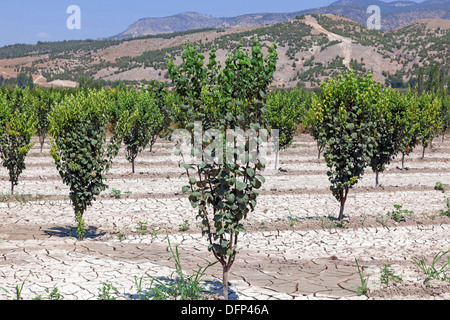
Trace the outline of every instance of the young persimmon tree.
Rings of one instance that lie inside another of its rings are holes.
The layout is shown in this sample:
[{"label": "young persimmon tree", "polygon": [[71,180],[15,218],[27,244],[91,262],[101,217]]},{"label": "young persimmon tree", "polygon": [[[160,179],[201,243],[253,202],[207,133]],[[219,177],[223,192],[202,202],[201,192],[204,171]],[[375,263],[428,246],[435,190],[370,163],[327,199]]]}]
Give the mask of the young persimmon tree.
[{"label": "young persimmon tree", "polygon": [[442,120],[440,114],[442,107],[442,102],[441,98],[437,95],[431,92],[424,92],[421,96],[417,98],[419,106],[419,115],[418,119],[419,125],[418,138],[422,145],[422,159],[424,159],[425,153],[426,148],[431,145],[432,141],[439,133],[442,127]]},{"label": "young persimmon tree", "polygon": [[163,121],[163,116],[160,111],[159,107],[151,92],[147,91],[143,91],[139,92],[135,90],[122,90],[118,95],[117,102],[119,106],[120,113],[126,111],[131,114],[135,112],[138,114],[130,124],[130,128],[124,135],[123,140],[126,150],[126,158],[132,165],[132,173],[135,174],[135,160],[139,153],[143,151],[145,147],[149,144],[154,135],[158,132]]},{"label": "young persimmon tree", "polygon": [[311,99],[311,107],[307,108],[302,118],[302,123],[305,128],[310,135],[315,139],[317,146],[318,155],[317,159],[319,160],[322,152],[324,149],[326,144],[326,140],[321,136],[322,122],[321,124],[322,119],[321,115],[319,99],[317,95],[313,95]]},{"label": "young persimmon tree", "polygon": [[168,138],[174,130],[172,123],[174,120],[170,101],[172,101],[173,96],[167,91],[163,82],[152,80],[149,84],[145,89],[148,93],[150,93],[156,104],[158,109],[157,113],[160,115],[161,121],[153,122],[152,126],[152,130],[151,137],[149,143],[149,152],[152,152],[155,143],[158,136],[161,138]]},{"label": "young persimmon tree", "polygon": [[442,127],[441,131],[442,137],[442,141],[444,141],[446,132],[450,129],[450,88],[446,89],[448,90],[442,91],[441,90],[442,103],[442,107],[440,112],[440,116],[442,120]]},{"label": "young persimmon tree", "polygon": [[202,222],[202,235],[207,235],[208,249],[221,264],[223,277],[223,296],[228,300],[228,282],[229,272],[237,256],[239,237],[245,229],[242,220],[246,219],[249,212],[255,209],[258,190],[266,179],[259,173],[265,168],[266,160],[261,152],[260,143],[268,134],[262,130],[261,122],[266,111],[265,103],[267,90],[276,69],[277,54],[275,44],[269,47],[268,56],[264,58],[258,38],[254,37],[251,53],[239,46],[227,56],[224,68],[220,66],[216,59],[215,48],[210,52],[208,65],[205,65],[204,57],[199,48],[187,43],[182,56],[182,63],[178,68],[171,59],[168,63],[169,74],[176,91],[183,100],[180,109],[185,112],[185,137],[183,142],[190,146],[191,152],[186,152],[179,147],[177,154],[182,156],[189,184],[183,187],[182,191],[188,194],[191,205],[198,210],[197,218]]},{"label": "young persimmon tree", "polygon": [[109,138],[107,135],[108,125],[112,117],[108,107],[110,103],[106,91],[89,90],[66,96],[62,101],[53,107],[49,115],[51,142],[51,153],[63,182],[70,188],[70,199],[73,206],[78,229],[78,236],[81,241],[85,233],[85,226],[83,218],[85,212],[99,194],[108,187],[105,183],[106,174],[119,150],[124,134],[129,130],[130,124],[137,115],[124,110],[120,115]]},{"label": "young persimmon tree", "polygon": [[396,120],[396,124],[394,128],[395,132],[394,134],[398,142],[398,150],[402,155],[402,165],[399,169],[403,170],[406,169],[405,164],[405,157],[412,153],[418,142],[418,134],[420,126],[418,117],[419,117],[418,93],[411,89],[409,91],[403,94],[399,102],[391,106],[392,110],[395,114]]},{"label": "young persimmon tree", "polygon": [[278,157],[280,151],[288,148],[293,142],[297,128],[302,118],[306,102],[304,99],[305,94],[299,89],[294,89],[291,91],[275,91],[268,94],[266,104],[267,112],[263,123],[270,129],[276,129],[273,131],[278,133],[278,137],[274,138],[275,144],[275,170],[278,170]]},{"label": "young persimmon tree", "polygon": [[26,169],[25,160],[28,153],[34,144],[32,138],[36,131],[36,123],[34,111],[34,107],[36,100],[30,93],[28,89],[24,90],[16,88],[15,93],[17,98],[12,104],[7,95],[0,92],[0,153],[3,166],[8,169],[11,186],[10,193],[14,195],[14,188],[18,183],[20,174]]},{"label": "young persimmon tree", "polygon": [[380,112],[377,120],[375,124],[377,133],[377,143],[371,159],[371,166],[376,175],[375,182],[376,188],[379,184],[379,173],[384,172],[386,166],[393,160],[400,150],[404,142],[405,136],[405,131],[409,130],[410,123],[404,115],[403,110],[407,107],[408,103],[405,95],[389,87],[384,89],[377,105]]},{"label": "young persimmon tree", "polygon": [[60,91],[53,89],[44,89],[37,87],[32,90],[32,94],[36,97],[35,113],[37,122],[36,128],[40,146],[40,151],[42,154],[43,146],[47,137],[49,129],[48,116],[51,110],[52,106],[60,101],[62,97],[62,93]]},{"label": "young persimmon tree", "polygon": [[370,163],[377,141],[376,122],[379,117],[379,111],[377,106],[381,93],[381,85],[373,81],[371,74],[360,78],[355,75],[353,71],[349,71],[334,79],[330,79],[322,83],[322,89],[321,99],[314,99],[318,122],[321,126],[319,132],[319,139],[327,145],[324,157],[329,169],[327,174],[331,183],[330,189],[335,197],[340,203],[340,210],[338,219],[342,220],[344,216],[344,209],[349,190],[354,186],[363,175],[365,169]]}]

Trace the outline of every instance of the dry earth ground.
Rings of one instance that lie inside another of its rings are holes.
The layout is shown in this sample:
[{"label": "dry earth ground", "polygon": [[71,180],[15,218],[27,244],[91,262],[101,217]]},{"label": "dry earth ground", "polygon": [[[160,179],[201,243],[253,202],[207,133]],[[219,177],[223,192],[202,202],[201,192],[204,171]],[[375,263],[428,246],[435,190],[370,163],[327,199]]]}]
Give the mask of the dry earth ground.
[{"label": "dry earth ground", "polygon": [[[370,170],[349,194],[344,222],[340,224],[333,218],[338,216],[339,205],[330,192],[324,159],[318,160],[315,142],[307,134],[295,138],[294,146],[280,154],[280,170],[274,171],[271,163],[265,174],[267,180],[259,197],[257,207],[244,223],[248,232],[240,237],[240,252],[230,274],[231,299],[450,299],[450,282],[433,280],[425,286],[425,275],[413,261],[423,259],[429,267],[436,254],[450,250],[450,218],[439,215],[438,211],[445,208],[445,197],[450,191],[442,192],[434,189],[436,182],[450,185],[450,139],[437,138],[422,160],[420,147],[406,159],[407,170],[397,170],[400,159],[394,160],[380,177],[381,187],[374,188],[374,175]],[[181,189],[187,178],[178,176],[182,171],[171,159],[172,144],[160,139],[151,154],[147,149],[137,157],[137,173],[133,175],[122,150],[108,176],[109,187],[86,212],[87,236],[84,241],[77,241],[72,207],[68,199],[68,188],[62,183],[46,145],[41,155],[36,144],[27,158],[27,168],[22,175],[14,197],[9,197],[9,183],[6,168],[0,168],[0,288],[0,299],[12,299],[15,295],[15,286],[24,283],[21,298],[32,299],[56,288],[65,299],[96,300],[103,283],[111,283],[119,290],[121,299],[136,297],[137,289],[134,279],[146,276],[170,277],[174,270],[174,261],[168,249],[167,233],[173,246],[179,246],[182,265],[187,275],[215,260],[207,250],[206,238],[202,238],[195,213]],[[385,214],[397,204],[415,213],[406,216],[406,221],[396,223]],[[388,264],[402,281],[396,284],[382,285],[380,278],[383,266]],[[222,269],[216,264],[207,270],[204,279],[213,281],[210,286],[217,289]],[[368,280],[369,293],[358,297],[356,292],[361,283],[355,258]],[[190,222],[188,230],[179,231],[186,219]],[[114,189],[122,193],[116,198],[110,192]],[[147,230],[139,230],[146,222]]]}]

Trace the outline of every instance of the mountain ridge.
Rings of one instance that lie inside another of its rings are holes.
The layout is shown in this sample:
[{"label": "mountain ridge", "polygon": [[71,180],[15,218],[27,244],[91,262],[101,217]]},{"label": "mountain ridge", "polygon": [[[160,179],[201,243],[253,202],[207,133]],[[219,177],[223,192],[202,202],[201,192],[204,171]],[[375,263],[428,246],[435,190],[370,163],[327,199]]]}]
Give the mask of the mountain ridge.
[{"label": "mountain ridge", "polygon": [[289,21],[295,19],[296,16],[307,14],[335,14],[345,16],[364,25],[370,16],[367,12],[367,8],[371,5],[376,5],[380,7],[382,18],[382,22],[381,26],[382,30],[390,30],[411,24],[415,21],[425,19],[450,19],[450,0],[429,0],[419,3],[412,1],[397,1],[388,3],[380,0],[338,0],[325,7],[313,8],[294,12],[274,13],[263,13],[245,14],[233,17],[215,17],[201,13],[191,12],[187,12],[160,18],[143,18],[131,24],[126,30],[119,34],[111,37],[110,39],[119,39],[184,31],[203,28],[226,28],[238,26],[255,26],[272,25]]}]

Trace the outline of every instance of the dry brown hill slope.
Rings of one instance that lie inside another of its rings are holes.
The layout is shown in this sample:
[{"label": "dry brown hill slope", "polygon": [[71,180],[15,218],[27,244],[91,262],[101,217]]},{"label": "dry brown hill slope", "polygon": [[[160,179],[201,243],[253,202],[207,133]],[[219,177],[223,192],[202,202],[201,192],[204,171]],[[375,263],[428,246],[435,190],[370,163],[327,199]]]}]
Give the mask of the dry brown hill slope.
[{"label": "dry brown hill slope", "polygon": [[[53,84],[73,86],[73,82],[85,77],[106,82],[125,81],[132,83],[146,82],[151,80],[168,81],[165,55],[170,54],[180,63],[184,43],[188,41],[197,43],[207,59],[212,46],[218,47],[218,60],[224,62],[227,53],[241,42],[246,46],[252,45],[250,40],[255,34],[262,40],[264,47],[276,41],[278,48],[279,60],[273,86],[290,88],[299,85],[309,88],[318,87],[324,79],[335,76],[344,69],[351,68],[358,72],[364,73],[371,71],[376,79],[383,82],[387,79],[403,85],[415,77],[419,68],[428,68],[436,62],[448,72],[449,67],[450,21],[433,19],[420,21],[408,26],[390,31],[370,30],[363,25],[344,17],[326,14],[328,15],[306,15],[291,21],[270,26],[236,27],[225,29],[206,29],[183,33],[145,37],[137,39],[95,42],[67,43],[55,43],[36,45],[23,52],[9,48],[8,54],[16,56],[12,59],[0,59],[0,74],[7,78],[14,77],[20,72],[31,73],[36,82],[44,86]],[[0,57],[7,54],[0,49]]]}]

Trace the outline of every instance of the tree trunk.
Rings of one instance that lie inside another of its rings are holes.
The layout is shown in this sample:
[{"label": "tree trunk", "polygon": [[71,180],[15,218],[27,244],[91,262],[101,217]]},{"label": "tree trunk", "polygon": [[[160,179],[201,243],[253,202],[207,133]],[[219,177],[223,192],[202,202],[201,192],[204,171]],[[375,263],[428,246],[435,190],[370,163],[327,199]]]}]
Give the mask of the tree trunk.
[{"label": "tree trunk", "polygon": [[422,158],[420,159],[424,159],[425,153],[426,146],[425,148],[425,146],[423,147]]},{"label": "tree trunk", "polygon": [[84,210],[83,208],[79,210],[79,213],[76,213],[77,231],[79,241],[80,241],[84,240],[84,236],[85,232],[86,232],[83,218],[85,208]]},{"label": "tree trunk", "polygon": [[40,152],[41,154],[43,150],[43,146],[45,142],[45,138],[40,136],[39,135],[40,148]]},{"label": "tree trunk", "polygon": [[341,204],[339,216],[338,220],[341,222],[344,216],[344,212],[345,204],[347,199],[348,191],[349,189],[344,190],[346,191],[342,190],[340,192],[340,200]]},{"label": "tree trunk", "polygon": [[341,199],[340,213],[339,214],[338,220],[341,221],[342,221],[344,214],[345,200],[343,199]]},{"label": "tree trunk", "polygon": [[135,158],[133,157],[131,161],[132,165],[132,172],[134,175],[135,171]]},{"label": "tree trunk", "polygon": [[11,195],[14,195],[14,184],[11,180]]},{"label": "tree trunk", "polygon": [[376,173],[376,185],[374,186],[378,187],[379,183],[379,170],[377,170]]},{"label": "tree trunk", "polygon": [[39,129],[38,131],[38,135],[40,146],[40,152],[41,154],[43,150],[43,146],[45,142],[47,131],[46,131],[43,129]]},{"label": "tree trunk", "polygon": [[318,156],[318,160],[320,160],[321,152],[321,147],[319,141],[317,141]]},{"label": "tree trunk", "polygon": [[402,166],[401,170],[404,170],[404,166],[405,154],[406,153],[402,152]]},{"label": "tree trunk", "polygon": [[152,136],[150,140],[150,145],[149,152],[153,152],[152,151],[153,146],[156,141],[156,136]]},{"label": "tree trunk", "polygon": [[228,265],[224,265],[223,268],[223,296],[225,300],[228,300],[229,298],[228,288],[228,284],[229,266]]},{"label": "tree trunk", "polygon": [[278,168],[278,162],[279,150],[276,150],[275,165],[275,170],[279,169]]}]

